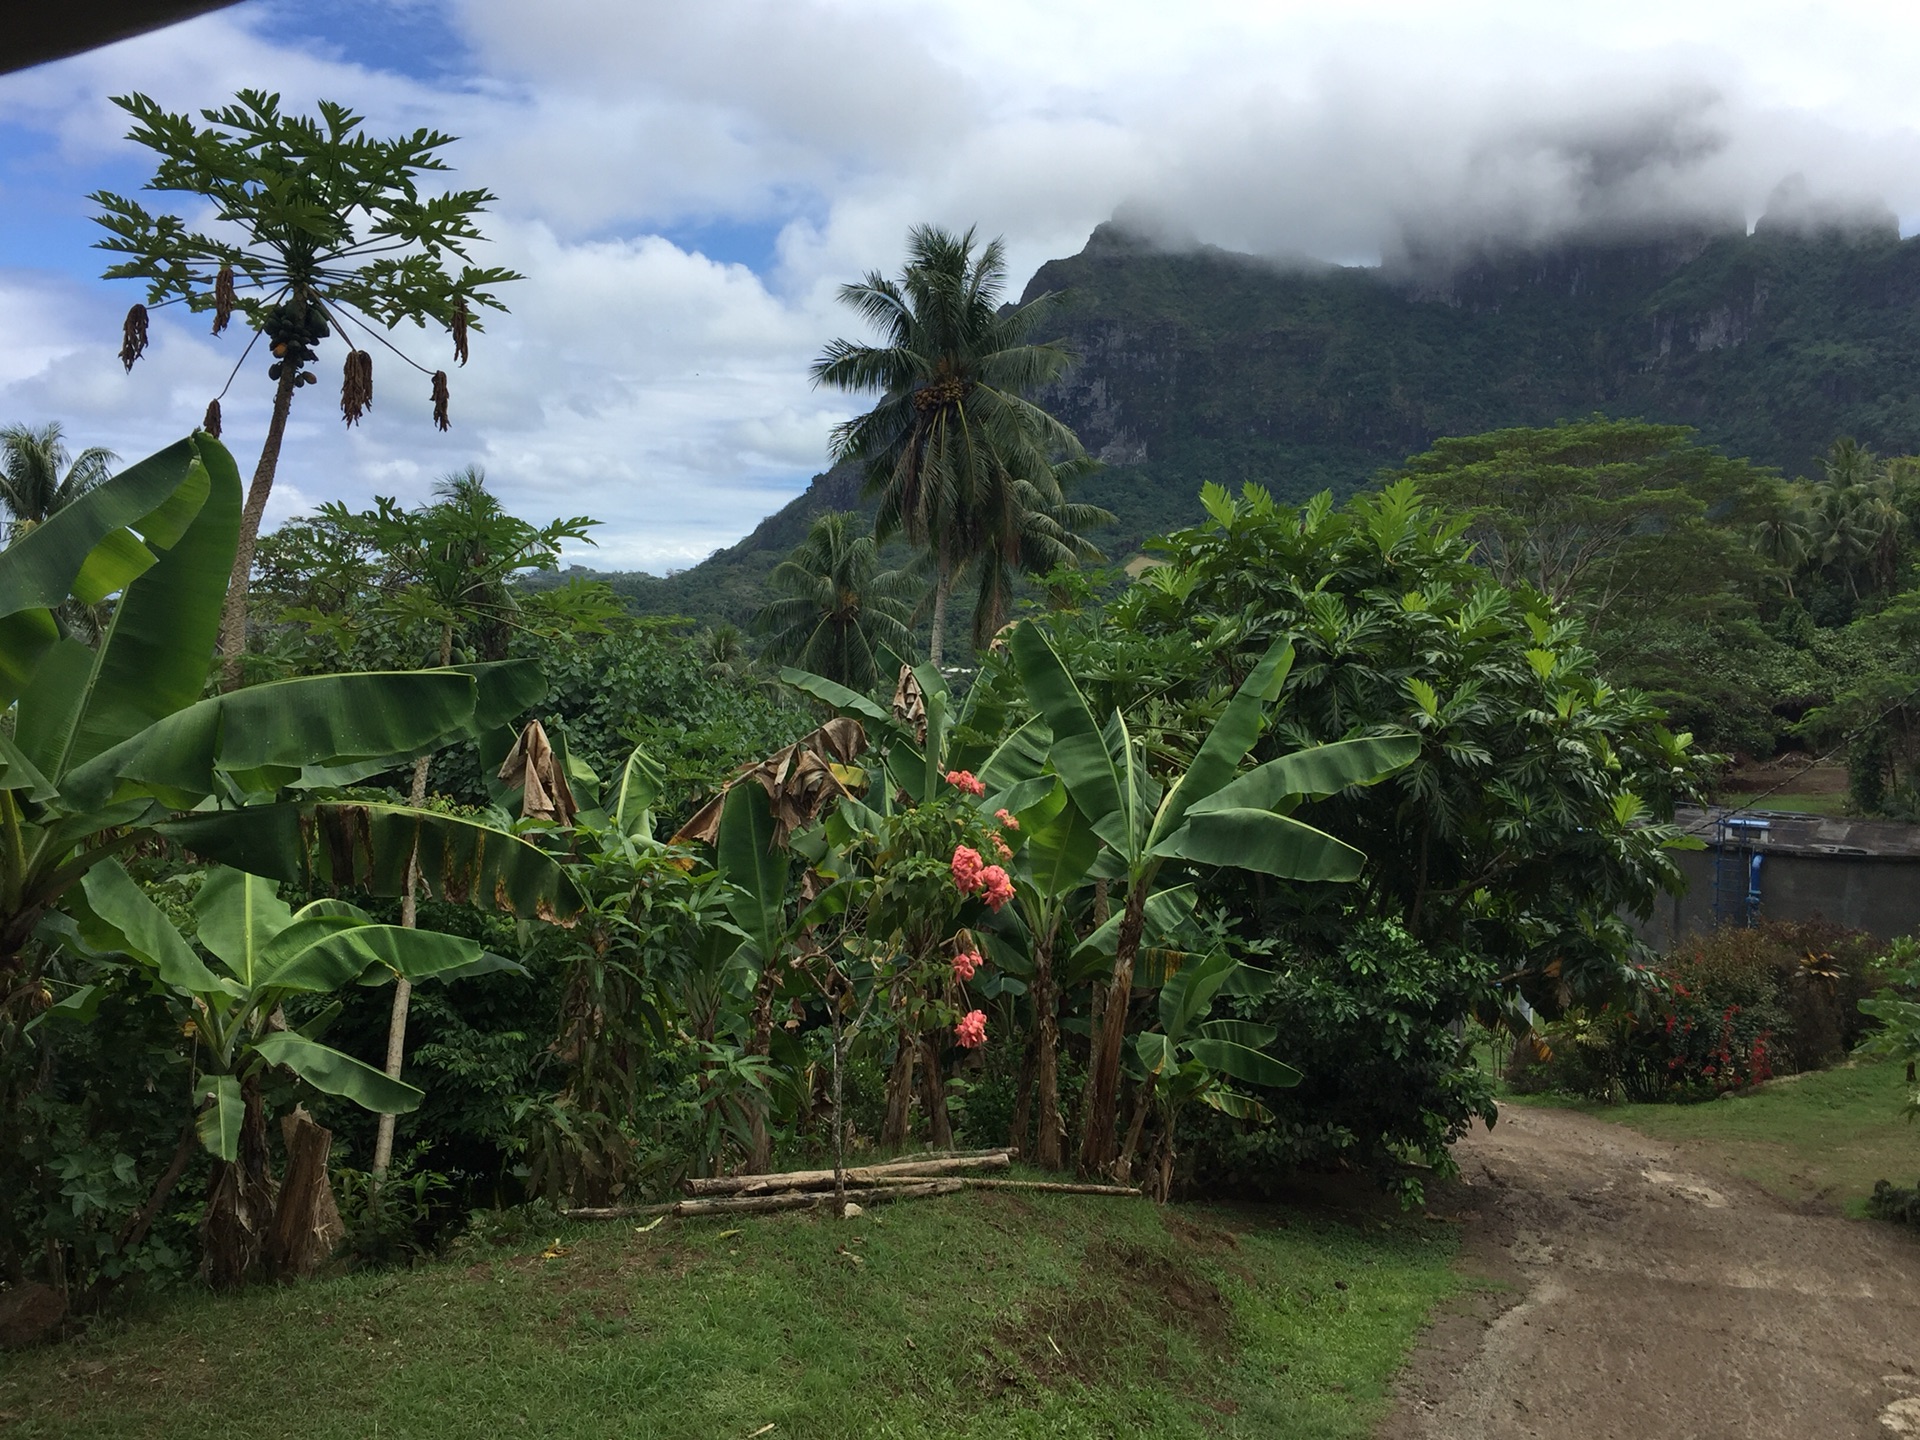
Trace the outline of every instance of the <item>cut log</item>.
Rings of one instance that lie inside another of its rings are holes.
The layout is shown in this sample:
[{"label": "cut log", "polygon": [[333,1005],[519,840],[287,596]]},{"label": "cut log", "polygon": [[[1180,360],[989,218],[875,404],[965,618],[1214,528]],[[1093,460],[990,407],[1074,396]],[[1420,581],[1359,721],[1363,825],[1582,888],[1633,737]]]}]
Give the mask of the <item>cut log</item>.
[{"label": "cut log", "polygon": [[[1011,1164],[1011,1151],[999,1150],[942,1158],[913,1158],[860,1167],[849,1167],[844,1173],[849,1187],[870,1183],[875,1177],[921,1177],[951,1174],[975,1169],[1003,1169]],[[732,1195],[766,1195],[787,1191],[832,1187],[835,1171],[829,1169],[761,1175],[688,1179],[683,1186],[693,1196]]]},{"label": "cut log", "polygon": [[[651,1214],[671,1214],[678,1218],[697,1218],[702,1216],[765,1213],[830,1206],[834,1198],[831,1189],[818,1191],[795,1191],[759,1196],[727,1196],[689,1199],[673,1203],[645,1206],[584,1208],[561,1211],[563,1217],[570,1220],[602,1220],[625,1219]],[[961,1176],[926,1180],[913,1180],[849,1192],[864,1206],[956,1193],[968,1184]]]},{"label": "cut log", "polygon": [[1123,1197],[1139,1197],[1143,1193],[1140,1187],[1067,1182],[1046,1182],[988,1178],[962,1177],[961,1184],[966,1188]]},{"label": "cut log", "polygon": [[311,1277],[324,1265],[344,1239],[345,1231],[329,1181],[328,1163],[333,1133],[315,1122],[303,1106],[298,1106],[281,1120],[287,1167],[279,1191],[268,1241],[268,1264],[278,1278]]}]

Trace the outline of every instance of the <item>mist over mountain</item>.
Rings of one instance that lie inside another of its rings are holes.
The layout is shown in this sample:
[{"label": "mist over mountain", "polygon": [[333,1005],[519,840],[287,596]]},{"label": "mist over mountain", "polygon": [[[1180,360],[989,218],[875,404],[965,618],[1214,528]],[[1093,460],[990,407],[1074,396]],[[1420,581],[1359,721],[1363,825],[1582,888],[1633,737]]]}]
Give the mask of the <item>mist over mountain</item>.
[{"label": "mist over mountain", "polygon": [[[1024,292],[1068,291],[1062,334],[1083,357],[1046,401],[1108,466],[1079,492],[1119,517],[1097,540],[1112,559],[1125,560],[1147,537],[1197,519],[1201,484],[1257,482],[1294,501],[1326,488],[1343,496],[1440,437],[1601,413],[1694,425],[1708,442],[1794,475],[1809,473],[1836,435],[1850,434],[1884,453],[1920,453],[1920,238],[1902,240],[1892,216],[1865,206],[1822,204],[1789,183],[1750,232],[1739,217],[1610,225],[1541,245],[1407,238],[1377,267],[1253,256],[1141,234],[1123,221],[1099,226],[1079,254],[1042,265]],[[858,505],[857,477],[831,471],[739,543],[672,578],[631,577],[622,585],[642,610],[742,623],[757,605],[763,576],[801,537],[813,514]]]}]

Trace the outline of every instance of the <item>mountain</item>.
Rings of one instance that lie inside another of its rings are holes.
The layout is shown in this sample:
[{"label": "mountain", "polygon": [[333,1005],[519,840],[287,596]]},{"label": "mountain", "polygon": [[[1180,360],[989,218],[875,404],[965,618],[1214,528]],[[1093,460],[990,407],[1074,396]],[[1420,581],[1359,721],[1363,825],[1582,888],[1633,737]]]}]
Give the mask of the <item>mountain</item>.
[{"label": "mountain", "polygon": [[[1117,525],[1095,538],[1113,559],[1126,559],[1146,537],[1195,520],[1201,483],[1256,481],[1296,501],[1324,488],[1344,495],[1441,437],[1600,413],[1695,425],[1705,440],[1793,475],[1809,473],[1835,437],[1848,433],[1884,453],[1920,453],[1920,238],[1902,240],[1889,216],[1878,222],[1804,226],[1764,218],[1758,226],[1702,227],[1465,255],[1412,246],[1377,268],[1277,261],[1205,247],[1172,253],[1106,224],[1078,255],[1041,266],[1025,292],[1068,291],[1061,327],[1083,359],[1045,400],[1109,466],[1078,493],[1116,513]],[[858,504],[857,477],[833,470],[740,542],[673,578],[620,577],[637,609],[743,622],[758,603],[765,574],[800,538],[813,514]]]}]

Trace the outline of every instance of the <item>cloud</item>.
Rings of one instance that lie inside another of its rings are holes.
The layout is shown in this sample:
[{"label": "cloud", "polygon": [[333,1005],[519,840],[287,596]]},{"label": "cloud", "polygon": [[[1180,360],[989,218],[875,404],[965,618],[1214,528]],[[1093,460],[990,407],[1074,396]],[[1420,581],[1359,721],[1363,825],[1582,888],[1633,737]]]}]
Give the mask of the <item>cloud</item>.
[{"label": "cloud", "polygon": [[[1776,193],[1801,216],[1856,211],[1870,199],[1920,220],[1920,97],[1907,74],[1920,17],[1896,7],[1634,0],[1576,7],[1498,0],[1358,0],[1335,7],[1296,0],[913,0],[718,0],[697,7],[660,0],[337,0],[323,28],[291,0],[251,4],[0,82],[0,134],[33,142],[0,159],[0,205],[57,172],[72,192],[137,184],[144,171],[107,96],[137,87],[178,108],[214,103],[244,84],[352,102],[377,133],[432,124],[458,135],[453,182],[496,191],[487,260],[527,272],[453,379],[453,433],[430,428],[425,376],[377,349],[374,412],[349,432],[332,404],[337,351],[298,406],[272,515],[319,497],[424,496],[435,477],[470,461],[484,465],[511,507],[535,518],[583,510],[606,521],[594,563],[679,567],[732,540],[824,466],[829,430],[856,402],[809,388],[806,363],[851,321],[833,299],[838,283],[897,263],[907,226],[926,219],[1008,238],[1014,286],[1117,212],[1159,233],[1251,251],[1365,262],[1404,242],[1470,245],[1688,217],[1757,217]],[[10,254],[0,229],[0,418],[63,419],[73,440],[141,454],[195,422],[240,349],[162,314],[149,357],[128,377],[112,357],[130,286],[101,284],[83,246],[68,269],[40,254]],[[250,361],[225,401],[229,436],[246,465],[265,423],[266,379]],[[687,235],[776,233],[760,272],[697,254]],[[394,342],[430,369],[446,363],[444,338],[405,333]]]}]

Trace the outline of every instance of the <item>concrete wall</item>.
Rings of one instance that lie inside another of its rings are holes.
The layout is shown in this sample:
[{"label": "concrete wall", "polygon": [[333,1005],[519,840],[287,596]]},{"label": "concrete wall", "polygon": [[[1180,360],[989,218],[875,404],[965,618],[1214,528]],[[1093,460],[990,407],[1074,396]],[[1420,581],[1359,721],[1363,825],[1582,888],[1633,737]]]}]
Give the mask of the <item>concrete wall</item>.
[{"label": "concrete wall", "polygon": [[[1816,855],[1766,852],[1761,867],[1759,916],[1763,919],[1823,919],[1870,932],[1884,939],[1920,932],[1920,856]],[[1668,949],[1686,936],[1714,929],[1714,850],[1681,852],[1674,856],[1690,884],[1682,897],[1662,897],[1649,923],[1635,923],[1644,941],[1658,949]],[[1744,912],[1746,851],[1730,853],[1723,874],[1727,886],[1722,905],[1723,919],[1739,924]]]}]

